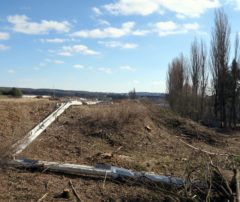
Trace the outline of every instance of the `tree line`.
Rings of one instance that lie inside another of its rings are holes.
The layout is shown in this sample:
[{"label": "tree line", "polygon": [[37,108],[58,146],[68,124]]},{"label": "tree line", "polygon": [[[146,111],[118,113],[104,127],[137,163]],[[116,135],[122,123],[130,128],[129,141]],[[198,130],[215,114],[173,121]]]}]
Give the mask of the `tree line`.
[{"label": "tree line", "polygon": [[23,94],[21,90],[17,88],[13,88],[9,90],[0,89],[0,95],[3,95],[17,97],[22,97]]},{"label": "tree line", "polygon": [[187,57],[181,54],[170,62],[168,68],[166,85],[167,87],[168,100],[171,108],[181,114],[181,115],[189,117],[196,121],[201,121],[213,126],[237,128],[237,124],[240,120],[240,87],[239,85],[240,77],[239,37],[237,33],[236,35],[233,48],[234,52],[233,57],[230,59],[231,41],[230,39],[231,29],[228,18],[223,9],[215,10],[214,24],[211,35],[211,41],[209,49],[207,51],[206,43],[202,40],[195,39],[191,44],[190,55]]}]

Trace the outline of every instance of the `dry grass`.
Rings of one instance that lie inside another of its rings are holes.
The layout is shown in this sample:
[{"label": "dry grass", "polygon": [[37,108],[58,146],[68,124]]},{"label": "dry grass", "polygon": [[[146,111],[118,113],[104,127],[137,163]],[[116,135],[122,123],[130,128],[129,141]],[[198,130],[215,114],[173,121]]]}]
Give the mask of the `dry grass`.
[{"label": "dry grass", "polygon": [[[184,140],[199,148],[214,152],[227,153],[240,153],[239,141],[240,137],[237,133],[228,138],[226,136],[204,127],[187,119],[182,118],[168,110],[159,108],[158,106],[149,103],[127,102],[115,103],[112,105],[103,105],[72,107],[52,125],[31,145],[20,155],[35,159],[94,165],[97,163],[106,163],[139,171],[143,170],[166,175],[173,175],[193,180],[207,180],[206,169],[208,165],[209,168],[209,157],[193,150],[180,142],[179,138]],[[123,185],[118,182],[107,181],[105,186],[102,185],[103,181],[81,178],[73,180],[74,184],[84,201],[115,201],[119,200],[126,201],[179,201],[178,197],[171,193],[166,193],[161,187],[155,186],[148,187],[143,184],[136,184],[132,182],[128,182]],[[19,187],[16,185],[7,185],[8,189],[14,190],[15,195],[8,195],[5,199],[13,197],[15,201],[19,197],[29,197],[28,200],[36,200],[46,193],[43,187],[45,180],[51,181],[51,186],[47,200],[55,201],[54,194],[60,193],[67,185],[69,180],[69,176],[59,176],[35,173],[19,173],[7,171],[8,177],[0,176],[5,180],[16,181],[20,183]],[[238,166],[238,158],[215,157],[210,160],[222,169],[227,178],[230,179],[233,162]],[[183,198],[199,192],[193,188],[187,188],[187,190],[176,190]],[[20,187],[31,187],[26,190]],[[27,180],[35,176],[33,181]],[[121,147],[121,148],[116,154],[115,152]],[[37,187],[42,187],[39,191]],[[201,196],[205,199],[205,195]]]},{"label": "dry grass", "polygon": [[[182,144],[179,140],[179,137],[195,145],[213,152],[225,152],[226,144],[220,134],[206,128],[158,107],[150,104],[134,102],[123,102],[110,105],[85,106],[77,107],[73,107],[67,111],[64,115],[59,118],[58,122],[53,125],[21,155],[28,156],[32,158],[53,161],[61,161],[75,163],[95,165],[97,163],[110,163],[114,165],[129,168],[135,170],[143,170],[156,172],[160,174],[183,176],[184,172],[183,169],[191,152],[191,149]],[[169,122],[177,122],[178,126],[174,127],[169,125]],[[111,155],[117,149],[121,146],[121,150],[117,154]]]},{"label": "dry grass", "polygon": [[22,138],[27,132],[37,124],[45,117],[53,111],[55,107],[55,103],[46,100],[20,99],[15,99],[5,98],[0,100],[0,151],[6,150],[10,146],[18,140]]}]

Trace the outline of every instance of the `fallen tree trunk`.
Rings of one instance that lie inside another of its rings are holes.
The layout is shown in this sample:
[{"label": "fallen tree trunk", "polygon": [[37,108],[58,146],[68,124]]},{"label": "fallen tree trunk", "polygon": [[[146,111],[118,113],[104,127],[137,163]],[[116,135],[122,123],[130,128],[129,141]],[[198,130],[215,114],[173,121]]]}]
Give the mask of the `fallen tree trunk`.
[{"label": "fallen tree trunk", "polygon": [[61,115],[65,110],[71,106],[71,103],[64,103],[56,110],[45,119],[36,126],[22,139],[16,143],[12,146],[12,151],[13,149],[12,155],[14,156],[20,153],[29,145],[40,135],[41,135],[43,131],[57,119],[57,117]]},{"label": "fallen tree trunk", "polygon": [[[28,146],[39,136],[62,114],[71,106],[77,106],[82,105],[82,101],[81,101],[73,100],[75,101],[71,101],[64,103],[62,103],[60,107],[57,109],[41,122],[36,126],[29,132],[27,134],[25,137],[16,143],[11,147],[11,152],[13,157],[20,153]],[[89,105],[94,105],[100,103],[99,101],[86,101],[86,104]]]},{"label": "fallen tree trunk", "polygon": [[40,135],[42,134],[42,132],[46,130],[55,120],[71,106],[76,105],[82,105],[82,102],[80,101],[69,101],[71,102],[64,103],[57,109],[46,118],[42,121],[29,132],[27,134],[24,138],[20,140],[12,146],[11,150],[12,154],[12,156],[15,156],[20,153],[29,145]]},{"label": "fallen tree trunk", "polygon": [[[72,164],[53,162],[42,161],[27,159],[15,159],[7,162],[7,166],[27,170],[35,170],[45,172],[45,171],[55,173],[79,176],[96,177],[98,178],[120,180],[120,182],[129,182],[139,184],[153,188],[158,189],[167,194],[174,194],[174,192],[169,192],[167,191],[169,188],[173,190],[184,190],[188,187],[191,187],[189,194],[184,195],[175,194],[176,197],[180,198],[189,197],[190,201],[202,201],[209,196],[212,201],[222,199],[222,201],[232,201],[235,194],[235,201],[239,201],[239,186],[237,189],[236,194],[233,193],[228,181],[224,177],[221,173],[218,167],[211,165],[212,169],[211,176],[205,180],[201,180],[187,181],[181,178],[170,176],[164,176],[146,172],[137,172],[130,170],[105,164],[98,164],[95,166],[91,166]],[[76,191],[76,196],[79,197],[79,201],[81,200],[79,196]],[[160,188],[163,186],[164,190]],[[240,182],[236,179],[237,183]],[[238,176],[234,176],[237,178]]]},{"label": "fallen tree trunk", "polygon": [[126,178],[131,179],[137,181],[142,181],[144,178],[151,182],[165,184],[163,185],[178,186],[184,186],[185,182],[183,179],[177,177],[157,175],[153,173],[143,172],[134,172],[134,171],[109,165],[103,164],[97,164],[95,167],[91,166],[72,164],[66,164],[55,162],[39,161],[27,159],[18,159],[7,162],[9,166],[13,166],[18,168],[31,169],[37,169],[46,171],[66,174],[75,175],[83,175],[100,177],[104,178],[104,177],[116,179],[119,178]]}]

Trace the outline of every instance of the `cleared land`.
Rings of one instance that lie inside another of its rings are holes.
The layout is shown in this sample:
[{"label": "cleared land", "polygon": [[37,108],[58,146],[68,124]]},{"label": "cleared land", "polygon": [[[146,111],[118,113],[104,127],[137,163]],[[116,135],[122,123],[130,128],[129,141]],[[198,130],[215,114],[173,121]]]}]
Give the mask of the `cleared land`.
[{"label": "cleared land", "polygon": [[168,175],[184,176],[184,168],[187,160],[192,154],[192,149],[188,147],[179,141],[180,138],[187,142],[212,152],[225,153],[240,152],[238,137],[227,139],[227,137],[212,130],[206,128],[188,120],[181,118],[176,115],[152,105],[132,102],[124,102],[111,105],[82,106],[78,107],[72,107],[63,115],[38,139],[25,150],[20,156],[26,156],[35,159],[93,165],[97,163],[109,163],[113,165],[141,171],[142,170]]},{"label": "cleared land", "polygon": [[55,109],[56,103],[46,100],[21,99],[14,99],[6,98],[4,99],[0,99],[0,152],[7,149],[14,143],[25,136],[28,131],[30,130]]},{"label": "cleared land", "polygon": [[[69,109],[34,142],[24,151],[19,155],[34,159],[93,165],[97,163],[109,163],[113,165],[140,171],[152,171],[160,174],[186,177],[190,169],[197,168],[201,168],[205,169],[205,164],[208,160],[205,156],[183,144],[179,139],[181,139],[195,146],[212,152],[240,154],[240,136],[238,132],[231,134],[223,134],[204,127],[189,120],[182,118],[168,110],[162,109],[155,105],[148,103],[132,102],[126,101],[109,105],[103,105],[72,107]],[[122,184],[119,182],[100,179],[96,180],[91,178],[82,177],[76,178],[70,176],[56,175],[45,173],[23,171],[3,170],[0,175],[0,179],[3,185],[0,189],[0,200],[24,201],[29,200],[35,201],[47,192],[47,201],[63,201],[56,196],[65,188],[70,188],[68,184],[70,178],[75,186],[83,201],[160,201],[167,200],[167,196],[156,188],[150,189],[142,184],[141,185],[130,182]],[[223,157],[214,157],[213,160],[217,165],[223,169],[228,178],[231,168],[231,161]],[[14,106],[10,103],[0,102],[0,107],[9,104],[9,111],[16,116],[21,113],[15,111]],[[27,105],[26,113],[31,114],[31,110],[36,110],[37,101]],[[18,131],[19,129],[13,120],[8,125]],[[4,128],[0,131],[7,135],[12,134]],[[35,112],[36,118],[42,119]],[[50,106],[53,104],[47,102],[46,105]],[[237,158],[235,163],[240,163]],[[20,118],[19,122],[25,120]],[[75,200],[74,195],[71,201]],[[33,123],[32,118],[29,122]]]}]

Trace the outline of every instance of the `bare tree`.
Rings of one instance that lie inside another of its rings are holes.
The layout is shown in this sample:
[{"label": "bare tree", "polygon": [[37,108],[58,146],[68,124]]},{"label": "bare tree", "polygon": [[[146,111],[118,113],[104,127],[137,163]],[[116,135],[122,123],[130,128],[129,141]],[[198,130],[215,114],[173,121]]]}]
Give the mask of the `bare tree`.
[{"label": "bare tree", "polygon": [[131,99],[136,99],[137,95],[136,97],[136,92],[135,87],[133,90],[128,93],[128,97]]},{"label": "bare tree", "polygon": [[210,86],[212,90],[212,96],[207,96],[208,78],[207,52],[205,43],[203,41],[199,42],[196,38],[191,45],[190,58],[188,61],[182,54],[180,56],[172,60],[169,66],[167,78],[167,84],[169,96],[169,101],[171,108],[185,116],[189,116],[193,119],[198,121],[200,117],[204,122],[214,120],[214,114],[215,116],[215,120],[219,122],[219,127],[236,127],[240,116],[240,53],[240,43],[238,33],[236,36],[235,42],[234,57],[231,64],[229,64],[230,46],[230,27],[227,16],[221,8],[215,12],[214,26],[212,32],[210,52],[210,63],[212,78]]},{"label": "bare tree", "polygon": [[196,120],[198,119],[197,117],[199,113],[198,110],[198,96],[200,80],[200,72],[202,64],[201,63],[201,52],[199,44],[197,40],[198,39],[195,39],[191,46],[190,65],[190,72],[192,84],[192,97],[191,95],[192,101],[192,111],[191,109],[192,113],[193,111],[192,118]]},{"label": "bare tree", "polygon": [[207,55],[206,46],[204,42],[203,41],[199,42],[197,41],[199,40],[195,39],[191,46],[190,63],[190,71],[192,86],[192,94],[191,98],[192,102],[191,111],[193,112],[191,117],[195,120],[199,120],[200,117],[202,117],[203,111],[204,99],[206,92],[207,83],[208,79],[206,67],[206,61]]},{"label": "bare tree", "polygon": [[188,85],[187,72],[187,68],[186,61],[185,57],[181,54],[180,56],[176,58],[169,64],[167,76],[167,86],[168,100],[171,108],[181,113],[184,113],[185,111],[184,100],[187,96],[187,91],[189,84]]},{"label": "bare tree", "polygon": [[231,100],[230,115],[230,119],[229,123],[230,127],[233,121],[233,126],[236,127],[236,120],[237,116],[236,107],[236,102],[238,95],[238,89],[239,71],[239,62],[238,64],[239,59],[238,55],[239,49],[239,39],[238,34],[236,34],[235,43],[234,59],[233,59],[231,67]]},{"label": "bare tree", "polygon": [[215,115],[217,118],[219,113],[220,119],[221,127],[226,127],[227,123],[226,117],[227,89],[225,85],[228,75],[228,67],[230,47],[230,26],[226,15],[223,10],[220,9],[215,12],[214,28],[212,32],[211,47],[211,59],[212,75],[215,101],[214,105],[215,111]]},{"label": "bare tree", "polygon": [[201,118],[203,117],[205,101],[206,91],[207,86],[208,82],[208,71],[206,63],[207,59],[207,54],[206,43],[205,45],[204,41],[201,41],[200,49],[201,57],[200,55],[201,60],[200,77],[200,93],[201,97],[200,98],[200,114]]}]

